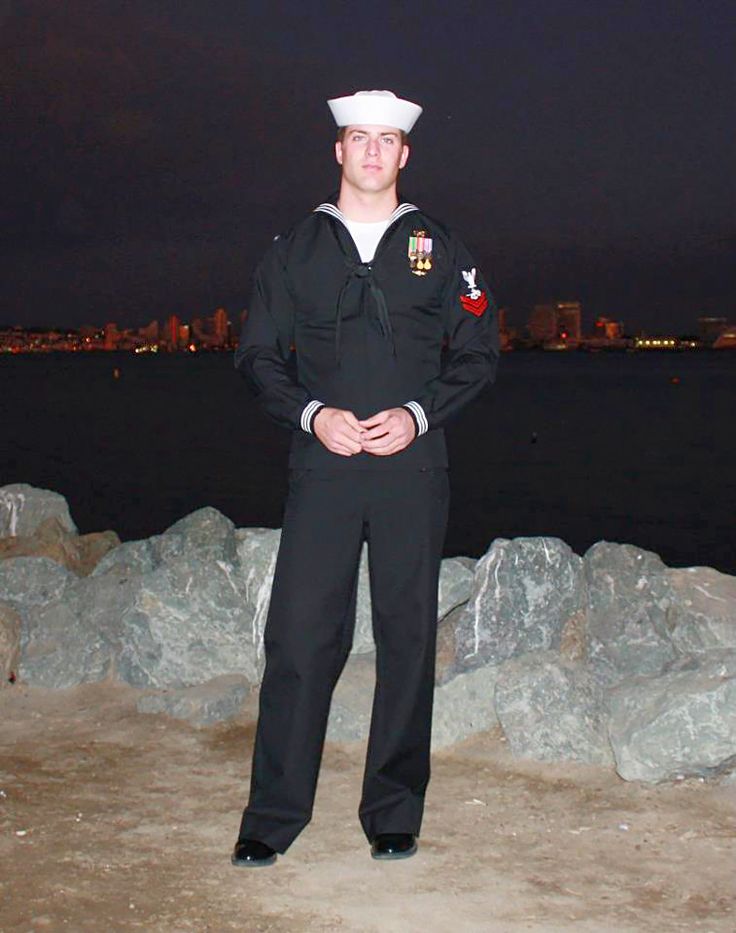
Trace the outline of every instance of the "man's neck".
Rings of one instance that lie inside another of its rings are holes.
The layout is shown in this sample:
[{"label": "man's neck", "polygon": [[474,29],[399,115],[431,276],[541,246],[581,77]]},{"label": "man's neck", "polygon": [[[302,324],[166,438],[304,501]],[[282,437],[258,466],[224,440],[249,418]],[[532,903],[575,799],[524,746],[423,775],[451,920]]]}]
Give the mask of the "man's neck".
[{"label": "man's neck", "polygon": [[368,193],[358,191],[342,183],[337,206],[347,219],[359,222],[376,222],[388,220],[398,205],[398,198],[395,188],[379,193]]}]

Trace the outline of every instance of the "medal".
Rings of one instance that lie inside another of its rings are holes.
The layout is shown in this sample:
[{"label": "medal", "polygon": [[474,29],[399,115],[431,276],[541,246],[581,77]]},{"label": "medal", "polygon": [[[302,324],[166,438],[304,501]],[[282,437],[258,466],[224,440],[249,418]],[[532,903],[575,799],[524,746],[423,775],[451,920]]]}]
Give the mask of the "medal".
[{"label": "medal", "polygon": [[408,245],[408,254],[410,270],[414,275],[423,276],[432,269],[432,238],[428,237],[424,230],[416,230],[409,236]]}]

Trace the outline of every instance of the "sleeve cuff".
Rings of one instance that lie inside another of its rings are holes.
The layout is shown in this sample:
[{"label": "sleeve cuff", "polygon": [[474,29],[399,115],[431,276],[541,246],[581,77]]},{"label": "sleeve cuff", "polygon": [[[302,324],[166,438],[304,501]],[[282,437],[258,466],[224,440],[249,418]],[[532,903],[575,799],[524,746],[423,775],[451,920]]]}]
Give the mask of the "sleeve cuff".
[{"label": "sleeve cuff", "polygon": [[302,430],[308,433],[313,433],[313,425],[314,419],[319,410],[325,407],[325,404],[317,400],[311,400],[305,407],[302,412],[300,419],[300,426]]},{"label": "sleeve cuff", "polygon": [[429,427],[427,418],[423,408],[417,401],[410,401],[401,406],[410,413],[415,423],[416,429],[416,437],[420,436],[428,431]]}]

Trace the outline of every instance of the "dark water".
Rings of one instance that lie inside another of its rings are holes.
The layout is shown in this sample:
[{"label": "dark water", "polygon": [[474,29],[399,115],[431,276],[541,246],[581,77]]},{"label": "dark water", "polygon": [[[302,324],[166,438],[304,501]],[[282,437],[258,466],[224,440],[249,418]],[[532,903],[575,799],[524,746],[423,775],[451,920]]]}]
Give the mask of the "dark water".
[{"label": "dark water", "polygon": [[[561,537],[579,553],[599,539],[633,543],[657,552],[671,565],[705,564],[736,574],[736,353],[675,354],[505,354],[496,383],[448,432],[451,458],[452,509],[445,553],[480,555],[493,538],[543,534]],[[72,355],[0,357],[0,483],[23,482],[56,490],[66,496],[81,532],[113,528],[125,539],[152,535],[199,506],[214,505],[239,525],[279,526],[285,485],[288,434],[264,420],[233,369],[230,354],[161,357],[108,354]]]}]

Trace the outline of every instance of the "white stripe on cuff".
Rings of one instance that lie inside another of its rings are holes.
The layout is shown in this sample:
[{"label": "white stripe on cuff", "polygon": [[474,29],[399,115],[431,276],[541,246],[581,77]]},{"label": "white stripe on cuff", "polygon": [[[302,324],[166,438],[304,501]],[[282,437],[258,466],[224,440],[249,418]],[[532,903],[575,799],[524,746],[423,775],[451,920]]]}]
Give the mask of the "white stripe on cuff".
[{"label": "white stripe on cuff", "polygon": [[313,416],[319,408],[324,407],[324,403],[317,400],[311,400],[305,407],[302,412],[300,419],[300,426],[305,432],[312,433],[310,426],[310,423]]},{"label": "white stripe on cuff", "polygon": [[418,437],[428,431],[429,427],[427,418],[423,408],[417,401],[410,401],[405,403],[405,407],[410,408],[416,418],[418,425]]}]

